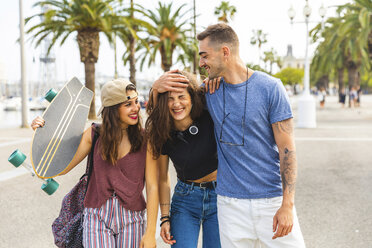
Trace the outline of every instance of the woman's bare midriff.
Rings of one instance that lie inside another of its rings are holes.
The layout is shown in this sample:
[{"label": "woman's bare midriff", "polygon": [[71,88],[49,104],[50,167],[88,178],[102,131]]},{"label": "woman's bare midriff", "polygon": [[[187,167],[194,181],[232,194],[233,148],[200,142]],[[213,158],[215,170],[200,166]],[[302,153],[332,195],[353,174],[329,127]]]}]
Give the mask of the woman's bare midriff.
[{"label": "woman's bare midriff", "polygon": [[189,180],[192,182],[199,183],[206,182],[215,181],[217,176],[217,170],[216,170],[211,173],[199,179],[195,180]]}]

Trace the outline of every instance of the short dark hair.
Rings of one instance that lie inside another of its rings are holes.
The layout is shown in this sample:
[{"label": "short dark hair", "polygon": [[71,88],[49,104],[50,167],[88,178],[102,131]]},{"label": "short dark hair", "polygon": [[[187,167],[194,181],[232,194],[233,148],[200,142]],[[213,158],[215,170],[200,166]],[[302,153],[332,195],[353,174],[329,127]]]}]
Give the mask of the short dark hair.
[{"label": "short dark hair", "polygon": [[238,48],[239,44],[239,40],[237,35],[233,29],[228,25],[224,23],[220,23],[212,25],[211,25],[207,27],[207,29],[197,35],[197,39],[200,41],[206,39],[204,38],[210,37],[210,42],[215,43],[221,44],[222,43],[226,43],[231,44],[234,48]]}]

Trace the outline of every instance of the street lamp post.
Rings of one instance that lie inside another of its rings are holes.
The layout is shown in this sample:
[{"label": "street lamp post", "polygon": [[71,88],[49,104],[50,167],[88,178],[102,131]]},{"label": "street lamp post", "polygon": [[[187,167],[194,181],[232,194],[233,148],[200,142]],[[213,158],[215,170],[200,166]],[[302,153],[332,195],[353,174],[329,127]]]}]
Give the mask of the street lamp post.
[{"label": "street lamp post", "polygon": [[19,0],[19,4],[20,36],[20,45],[21,65],[21,81],[22,95],[21,99],[22,103],[22,127],[24,128],[29,127],[28,120],[28,89],[26,79],[26,66],[25,59],[24,38],[24,27],[23,8],[23,4],[22,0]]},{"label": "street lamp post", "polygon": [[[304,18],[305,16],[306,32],[306,38],[305,57],[305,61],[304,84],[304,92],[306,95],[310,95],[310,65],[308,56],[309,38],[309,31],[308,26],[309,22],[309,18],[311,14],[311,9],[309,5],[308,6],[308,1],[306,1],[306,4],[303,10]],[[314,110],[315,108],[315,103],[314,105]]]},{"label": "street lamp post", "polygon": [[[299,97],[297,107],[298,105],[298,113],[297,127],[302,128],[316,128],[316,106],[314,97],[310,93],[310,65],[308,53],[309,41],[309,30],[308,26],[309,22],[309,18],[311,14],[311,8],[308,3],[308,0],[306,0],[306,4],[303,10],[304,18],[305,16],[306,32],[306,43],[305,54],[304,77],[304,89],[302,95]],[[295,16],[295,11],[292,6],[288,11],[288,15],[292,23]],[[325,15],[325,8],[322,6],[320,10],[320,14],[323,18]]]},{"label": "street lamp post", "polygon": [[322,20],[321,24],[322,26],[322,31],[324,28],[324,18],[326,14],[326,9],[323,4],[322,4],[320,8],[319,9],[319,15],[321,16]]}]

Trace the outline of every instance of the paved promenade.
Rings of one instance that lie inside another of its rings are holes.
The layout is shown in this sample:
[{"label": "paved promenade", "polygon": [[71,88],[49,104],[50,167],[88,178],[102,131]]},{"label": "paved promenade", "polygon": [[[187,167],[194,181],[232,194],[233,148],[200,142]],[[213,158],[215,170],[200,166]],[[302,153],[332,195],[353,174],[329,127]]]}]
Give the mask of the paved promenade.
[{"label": "paved promenade", "polygon": [[[362,96],[362,107],[356,109],[342,108],[338,105],[336,97],[328,97],[324,109],[317,109],[317,129],[295,129],[299,171],[296,195],[296,207],[305,241],[308,248],[365,248],[372,247],[372,134],[372,96]],[[41,181],[28,175],[22,168],[14,169],[7,159],[13,150],[17,148],[29,155],[32,130],[15,128],[0,129],[0,248],[11,248],[45,248],[54,247],[51,229],[51,223],[58,214],[62,198],[73,186],[84,172],[85,168],[85,161],[66,176],[55,179],[60,183],[60,187],[54,195],[48,196],[40,190]],[[296,104],[297,98],[292,98],[294,111],[296,115]],[[176,180],[174,170],[171,173],[173,186]],[[166,247],[159,238],[158,247]]]}]

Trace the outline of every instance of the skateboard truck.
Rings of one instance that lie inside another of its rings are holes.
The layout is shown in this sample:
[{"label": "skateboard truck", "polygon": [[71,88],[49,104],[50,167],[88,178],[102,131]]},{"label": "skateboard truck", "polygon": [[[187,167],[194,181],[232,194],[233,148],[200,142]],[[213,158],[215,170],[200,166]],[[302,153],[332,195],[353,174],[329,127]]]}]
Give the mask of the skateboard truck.
[{"label": "skateboard truck", "polygon": [[51,102],[57,94],[59,92],[55,91],[52,87],[46,94],[44,98],[49,102]]},{"label": "skateboard truck", "polygon": [[[31,165],[25,162],[27,156],[17,149],[9,156],[8,161],[12,164],[17,168],[21,165],[25,168],[34,176],[36,175]],[[39,177],[38,178],[44,182],[42,186],[41,185],[41,189],[49,195],[51,195],[58,189],[59,185],[55,180],[51,178],[47,179],[43,179]]]}]

